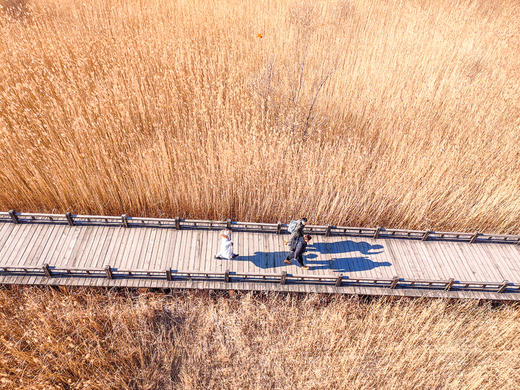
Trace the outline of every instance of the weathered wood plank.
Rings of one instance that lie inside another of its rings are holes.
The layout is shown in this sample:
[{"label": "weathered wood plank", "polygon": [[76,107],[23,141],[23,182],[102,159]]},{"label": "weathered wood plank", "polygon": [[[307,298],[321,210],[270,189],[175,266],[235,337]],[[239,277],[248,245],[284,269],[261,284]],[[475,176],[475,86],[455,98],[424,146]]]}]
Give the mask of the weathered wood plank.
[{"label": "weathered wood plank", "polygon": [[[205,271],[211,271],[215,269],[212,266],[212,262],[205,256],[207,249],[208,242],[210,239],[208,231],[201,231],[198,238],[196,254],[196,263],[200,263],[199,268]],[[207,280],[204,284],[204,288],[212,289],[212,283]]]},{"label": "weathered wood plank", "polygon": [[139,243],[138,237],[143,233],[143,229],[135,228],[129,228],[128,239],[124,249],[119,267],[121,269],[131,269],[134,261],[135,257],[136,248]]},{"label": "weathered wood plank", "polygon": [[[159,259],[158,252],[166,229],[162,228],[157,230],[154,238],[153,245],[151,248],[149,258],[149,269],[162,270],[166,270],[166,268],[171,268],[171,264],[167,266],[162,264],[162,259]],[[148,287],[155,287],[159,286],[157,282],[150,279],[146,285]]]},{"label": "weathered wood plank", "polygon": [[392,256],[396,265],[396,269],[398,269],[398,274],[395,276],[399,276],[400,278],[413,279],[415,278],[418,279],[419,275],[414,274],[401,252],[401,248],[395,242],[399,240],[386,239],[389,251],[392,253]]},{"label": "weathered wood plank", "polygon": [[452,251],[446,246],[440,245],[439,247],[439,242],[435,242],[433,249],[442,254],[442,258],[445,264],[446,272],[441,276],[445,279],[453,278],[455,281],[460,280],[471,280],[471,272],[469,268],[465,264],[461,267],[456,265],[459,261],[457,253]]},{"label": "weathered wood plank", "polygon": [[494,278],[494,280],[499,281],[507,280],[507,267],[499,268],[497,262],[497,258],[501,258],[501,252],[494,250],[492,250],[488,244],[480,243],[477,244],[475,249],[479,252],[481,259],[483,265],[486,269]]},{"label": "weathered wood plank", "polygon": [[[100,232],[100,238],[96,239],[99,241],[97,245],[93,246],[89,254],[89,262],[92,268],[96,268],[97,269],[102,268],[106,265],[111,263],[106,262],[106,258],[102,252],[107,250],[113,234],[115,228],[105,226]],[[90,285],[97,285],[97,282],[93,277]]]},{"label": "weathered wood plank", "polygon": [[[39,225],[34,231],[33,235],[21,253],[17,255],[15,259],[11,261],[14,264],[27,264],[26,261],[34,247],[42,236],[44,236],[43,226]],[[22,278],[19,278],[18,283],[27,284],[31,278],[30,274]]]},{"label": "weathered wood plank", "polygon": [[[76,263],[75,267],[95,268],[96,262],[93,257],[93,253],[95,249],[99,244],[100,237],[103,237],[103,226],[95,226],[88,235],[84,236],[79,245],[77,252]],[[89,278],[91,279],[86,279],[85,284],[95,286],[97,285],[97,279],[93,278]]]},{"label": "weathered wood plank", "polygon": [[187,231],[183,230],[181,230],[177,232],[177,243],[176,248],[178,247],[178,251],[176,250],[176,254],[175,256],[177,260],[177,266],[174,268],[177,270],[187,270],[187,265],[185,262],[185,258],[184,254],[186,245],[186,239],[185,235],[187,234]]},{"label": "weathered wood plank", "polygon": [[417,255],[422,265],[422,279],[443,280],[447,280],[454,275],[447,266],[448,265],[441,253],[435,250],[436,241],[429,241],[425,242],[421,241],[416,247]]},{"label": "weathered wood plank", "polygon": [[104,230],[103,232],[104,226],[97,226],[92,228],[92,232],[84,243],[82,248],[81,253],[78,259],[78,264],[83,267],[93,268],[96,262],[93,257],[95,250],[99,244],[100,239],[103,237]]},{"label": "weathered wood plank", "polygon": [[[3,247],[6,243],[7,242],[10,235],[13,231],[16,225],[12,224],[4,223],[0,225],[0,254],[1,252]],[[1,257],[0,261],[2,261]]]},{"label": "weathered wood plank", "polygon": [[498,266],[502,266],[502,261],[506,266],[508,270],[508,274],[511,280],[520,280],[520,256],[517,255],[517,251],[515,249],[518,245],[508,245],[494,244],[490,244],[494,249],[500,252],[502,256],[499,262]]},{"label": "weathered wood plank", "polygon": [[[140,229],[140,233],[136,239],[137,243],[134,250],[131,263],[129,267],[130,270],[135,269],[145,269],[144,264],[144,255],[149,242],[150,235],[153,230],[149,228],[144,228]],[[130,287],[140,287],[142,281],[136,278],[132,278],[129,284]]]},{"label": "weathered wood plank", "polygon": [[458,248],[463,254],[462,258],[465,263],[470,264],[472,268],[476,273],[476,280],[494,281],[496,278],[490,274],[488,269],[482,262],[481,254],[479,253],[478,248],[475,247],[480,244],[464,245],[463,243],[459,243]]},{"label": "weathered wood plank", "polygon": [[35,228],[32,228],[30,232],[28,232],[24,239],[21,239],[21,245],[19,245],[17,250],[13,250],[3,261],[8,264],[26,264],[26,259],[39,237],[42,232],[42,225],[40,225]]},{"label": "weathered wood plank", "polygon": [[12,232],[9,236],[7,241],[4,246],[0,252],[0,260],[6,264],[10,264],[9,259],[12,255],[15,250],[20,246],[23,241],[23,239],[26,234],[28,229],[31,229],[26,225],[14,225],[14,228]]}]

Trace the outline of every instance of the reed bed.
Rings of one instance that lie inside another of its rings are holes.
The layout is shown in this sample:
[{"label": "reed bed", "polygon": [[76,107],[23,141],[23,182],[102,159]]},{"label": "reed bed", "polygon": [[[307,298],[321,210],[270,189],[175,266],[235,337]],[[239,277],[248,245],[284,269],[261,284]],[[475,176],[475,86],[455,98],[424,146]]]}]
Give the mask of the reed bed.
[{"label": "reed bed", "polygon": [[517,233],[520,208],[520,55],[520,5],[517,1],[453,0],[246,1],[36,0],[28,2],[2,0],[0,27],[0,208],[36,211],[206,218],[274,222],[304,215],[316,223]]},{"label": "reed bed", "polygon": [[516,389],[520,380],[520,342],[517,336],[520,329],[520,313],[518,305],[493,306],[489,303],[438,300],[384,299],[363,300],[341,296],[292,296],[240,294],[229,297],[207,293],[185,292],[171,296],[157,293],[111,292],[84,289],[70,290],[29,288],[0,288],[0,386],[4,388],[135,389],[162,389],[166,388],[193,389],[338,389],[343,388],[376,389]]}]

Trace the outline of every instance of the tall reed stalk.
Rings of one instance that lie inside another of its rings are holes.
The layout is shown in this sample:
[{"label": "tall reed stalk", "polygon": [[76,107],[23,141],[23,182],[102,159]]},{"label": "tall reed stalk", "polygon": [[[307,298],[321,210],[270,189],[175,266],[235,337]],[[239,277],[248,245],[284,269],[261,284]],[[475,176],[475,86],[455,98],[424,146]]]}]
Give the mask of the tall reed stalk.
[{"label": "tall reed stalk", "polygon": [[12,0],[3,0],[0,22],[0,209],[113,214],[275,221],[304,215],[316,223],[519,233],[520,197],[520,4],[516,1],[452,0],[248,1],[34,0],[15,13]]}]

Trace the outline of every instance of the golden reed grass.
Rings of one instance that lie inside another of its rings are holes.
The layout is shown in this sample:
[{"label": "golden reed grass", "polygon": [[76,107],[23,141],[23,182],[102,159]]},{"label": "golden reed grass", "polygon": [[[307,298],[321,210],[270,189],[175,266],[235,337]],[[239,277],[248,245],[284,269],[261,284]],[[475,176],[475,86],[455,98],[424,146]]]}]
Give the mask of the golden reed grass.
[{"label": "golden reed grass", "polygon": [[15,13],[15,0],[3,0],[0,22],[0,209],[112,214],[275,221],[306,214],[313,223],[488,231],[517,233],[520,210],[520,54],[520,5],[517,1],[453,0],[248,1],[34,0]]},{"label": "golden reed grass", "polygon": [[86,289],[60,291],[34,288],[0,288],[0,386],[5,388],[134,389],[346,389],[517,389],[520,381],[520,313],[518,305],[493,306],[472,301],[449,302],[445,300],[376,299],[365,302],[352,298],[314,295],[301,298],[273,294],[256,296],[251,294],[227,297],[205,293],[183,293],[173,296],[145,293],[108,293]]}]

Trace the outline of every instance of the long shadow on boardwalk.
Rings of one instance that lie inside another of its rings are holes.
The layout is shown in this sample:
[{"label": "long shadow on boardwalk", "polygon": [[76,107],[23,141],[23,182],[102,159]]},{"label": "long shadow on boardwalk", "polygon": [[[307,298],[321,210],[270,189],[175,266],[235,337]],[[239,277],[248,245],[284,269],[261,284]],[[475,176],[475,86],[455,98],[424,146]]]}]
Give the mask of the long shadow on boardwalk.
[{"label": "long shadow on boardwalk", "polygon": [[[370,260],[367,256],[379,254],[383,252],[383,245],[374,245],[364,242],[347,241],[328,243],[318,242],[308,246],[308,250],[304,258],[304,263],[309,266],[311,271],[329,269],[335,272],[352,272],[370,270],[377,267],[384,266],[391,266],[390,262],[378,262]],[[268,269],[289,266],[283,261],[289,252],[266,252],[260,251],[250,256],[239,256],[232,261],[247,261],[251,262],[257,267],[261,269]],[[359,257],[345,257],[333,258],[330,260],[312,260],[325,255],[335,255],[357,251],[364,255]],[[298,264],[294,260],[292,264]]]}]

